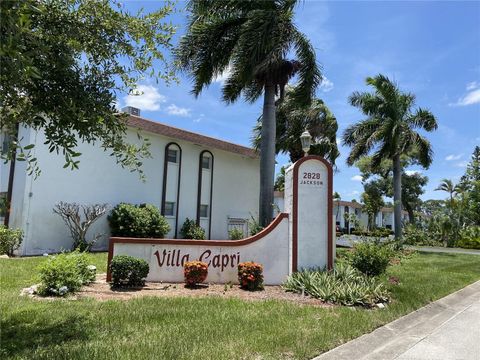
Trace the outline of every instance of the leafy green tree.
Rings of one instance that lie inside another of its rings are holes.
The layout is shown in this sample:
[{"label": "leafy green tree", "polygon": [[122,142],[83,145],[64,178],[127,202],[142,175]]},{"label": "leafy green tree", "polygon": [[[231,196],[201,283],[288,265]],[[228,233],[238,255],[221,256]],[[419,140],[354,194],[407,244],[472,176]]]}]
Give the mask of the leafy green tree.
[{"label": "leafy green tree", "polygon": [[382,189],[378,181],[371,181],[364,184],[364,191],[361,196],[363,204],[362,208],[368,215],[368,229],[371,230],[375,227],[375,218],[377,214],[382,208],[384,205],[383,194]]},{"label": "leafy green tree", "polygon": [[[279,103],[276,114],[276,153],[289,153],[291,163],[295,162],[304,156],[304,152],[302,148],[300,137],[305,130],[309,131],[312,138],[312,144],[309,154],[322,156],[328,160],[334,165],[336,158],[340,155],[337,145],[336,140],[338,125],[335,117],[321,99],[314,98],[309,106],[303,106],[293,99],[294,89],[290,87],[286,89],[284,100]],[[261,143],[262,117],[261,115],[254,129],[253,142],[254,147],[258,149]]]},{"label": "leafy green tree", "polygon": [[[384,197],[393,197],[393,175],[392,177],[393,163],[390,159],[383,159],[378,167],[372,167],[372,156],[364,156],[355,163],[361,172],[363,180],[373,179],[381,190]],[[424,176],[417,172],[412,174],[408,174],[402,171],[401,182],[402,180],[402,205],[409,215],[409,222],[413,224],[416,220],[415,212],[420,210],[421,201],[420,196],[425,192],[424,188],[428,181],[428,177]],[[401,156],[402,168],[416,164],[415,154]]]},{"label": "leafy green tree", "polygon": [[276,178],[274,187],[275,191],[284,191],[285,189],[285,174],[286,168],[288,168],[290,164],[288,164],[286,165],[281,167],[280,171]]},{"label": "leafy green tree", "polygon": [[143,12],[133,15],[127,12],[118,0],[51,0],[47,1],[27,0],[0,1],[1,20],[0,25],[1,42],[0,57],[2,68],[0,76],[0,105],[1,131],[6,133],[10,150],[2,154],[2,159],[11,159],[16,154],[17,160],[28,160],[30,172],[40,170],[32,153],[34,145],[21,146],[16,129],[21,125],[45,132],[46,144],[51,152],[63,153],[66,167],[77,168],[79,152],[75,149],[79,142],[98,143],[106,150],[111,151],[121,165],[141,172],[141,158],[148,155],[148,141],[144,140],[135,145],[125,142],[126,118],[117,114],[114,103],[119,92],[134,92],[139,81],[147,75],[155,79],[171,80],[173,75],[162,52],[171,48],[170,42],[176,28],[164,21],[164,17],[171,13],[173,7],[167,2],[156,11],[147,14]]},{"label": "leafy green tree", "polygon": [[432,113],[427,110],[420,108],[412,110],[415,103],[415,96],[410,93],[401,92],[396,84],[382,74],[372,77],[368,77],[365,83],[373,88],[373,92],[354,92],[349,98],[350,104],[358,108],[366,115],[366,119],[348,127],[343,134],[343,143],[352,148],[347,160],[347,164],[351,165],[364,156],[373,151],[372,162],[374,168],[380,165],[382,160],[389,159],[393,161],[394,217],[396,239],[400,239],[402,235],[402,185],[401,178],[403,170],[401,162],[401,156],[415,151],[419,163],[427,169],[431,163],[433,153],[429,141],[415,130],[422,129],[426,131],[434,131],[437,127],[437,122]]},{"label": "leafy green tree", "polygon": [[[249,102],[254,102],[263,94],[263,122],[260,149],[260,224],[265,227],[271,220],[273,200],[275,159],[276,115],[275,95],[283,98],[285,86],[294,75],[298,75],[298,81],[292,97],[301,104],[309,104],[316,88],[321,79],[321,74],[316,62],[315,52],[309,40],[298,30],[293,21],[296,0],[237,1],[192,0],[188,4],[189,15],[186,35],[180,41],[176,54],[179,67],[190,74],[193,80],[193,93],[196,97],[217,77],[222,74],[228,74],[222,90],[224,102],[233,103],[242,96]],[[286,59],[292,51],[297,58],[293,60]]]},{"label": "leafy green tree", "polygon": [[462,177],[459,184],[459,189],[465,211],[465,218],[470,224],[480,226],[480,146],[476,146],[472,155],[471,160],[467,166],[466,172]]}]

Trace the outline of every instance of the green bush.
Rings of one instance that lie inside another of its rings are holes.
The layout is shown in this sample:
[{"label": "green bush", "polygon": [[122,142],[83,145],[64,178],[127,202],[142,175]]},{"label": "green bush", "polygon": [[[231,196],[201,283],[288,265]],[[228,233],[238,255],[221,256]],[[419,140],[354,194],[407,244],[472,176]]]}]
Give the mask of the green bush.
[{"label": "green bush", "polygon": [[10,229],[0,224],[0,254],[7,254],[8,256],[12,256],[14,251],[19,248],[23,239],[23,233],[21,229]]},{"label": "green bush", "polygon": [[229,237],[229,239],[234,240],[239,240],[243,238],[244,236],[243,231],[239,228],[235,227],[228,231]]},{"label": "green bush", "polygon": [[38,289],[39,294],[44,295],[50,295],[61,296],[78,291],[84,285],[95,281],[95,267],[88,264],[88,259],[85,253],[75,251],[70,253],[64,253],[50,257],[46,262],[39,266],[40,285]]},{"label": "green bush", "polygon": [[112,236],[127,237],[150,238],[163,238],[171,228],[165,218],[161,215],[159,210],[156,206],[148,204],[134,205],[133,204],[121,203],[114,208],[108,218]]},{"label": "green bush", "polygon": [[395,255],[391,247],[371,242],[361,242],[355,244],[349,256],[349,260],[352,266],[364,274],[371,276],[376,276],[384,273],[389,263],[391,258]]},{"label": "green bush", "polygon": [[480,249],[480,227],[478,226],[470,226],[465,228],[460,231],[460,240],[458,240],[456,246],[464,248],[473,249]]},{"label": "green bush", "polygon": [[439,239],[438,234],[430,232],[412,224],[407,224],[403,229],[403,240],[404,244],[410,245],[425,246],[441,246],[442,242]]},{"label": "green bush", "polygon": [[113,257],[110,265],[110,269],[112,278],[112,287],[119,287],[142,286],[145,284],[145,279],[149,272],[149,265],[145,260],[126,255],[117,255]]},{"label": "green bush", "polygon": [[255,218],[252,214],[251,216],[250,214],[251,218],[248,223],[249,230],[250,234],[250,236],[254,236],[255,235],[264,229],[264,227],[260,225],[259,219]]},{"label": "green bush", "polygon": [[356,229],[351,231],[352,236],[353,235],[362,236],[383,237],[387,237],[392,234],[393,234],[393,230],[386,228],[376,228],[371,231],[366,230],[362,229]]},{"label": "green bush", "polygon": [[285,290],[293,292],[305,294],[322,300],[328,302],[350,306],[356,305],[371,306],[377,303],[385,302],[389,301],[389,294],[385,286],[376,278],[372,278],[365,275],[347,264],[338,263],[333,271],[323,271],[316,269],[302,271],[294,273],[288,277],[283,286]]},{"label": "green bush", "polygon": [[189,239],[204,240],[206,236],[205,234],[205,230],[201,227],[197,225],[195,221],[188,218],[187,217],[180,231],[181,234],[183,239]]}]

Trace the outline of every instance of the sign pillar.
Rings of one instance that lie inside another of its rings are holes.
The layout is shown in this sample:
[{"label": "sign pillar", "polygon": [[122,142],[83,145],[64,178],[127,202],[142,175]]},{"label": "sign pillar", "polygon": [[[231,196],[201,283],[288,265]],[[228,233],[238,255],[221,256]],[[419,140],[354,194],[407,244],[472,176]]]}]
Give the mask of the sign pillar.
[{"label": "sign pillar", "polygon": [[331,165],[324,159],[318,156],[305,156],[286,170],[285,189],[285,209],[290,215],[290,265],[293,272],[313,267],[332,268],[333,264],[334,245],[333,240],[333,223],[332,219],[333,205],[332,193],[333,189],[332,182],[333,175]]}]

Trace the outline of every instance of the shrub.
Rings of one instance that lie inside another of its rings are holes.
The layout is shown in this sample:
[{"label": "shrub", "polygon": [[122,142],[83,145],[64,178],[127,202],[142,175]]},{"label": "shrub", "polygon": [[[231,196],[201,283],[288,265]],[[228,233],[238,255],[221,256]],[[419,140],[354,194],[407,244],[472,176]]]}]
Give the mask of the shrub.
[{"label": "shrub", "polygon": [[425,230],[422,228],[412,224],[409,224],[404,227],[403,232],[403,242],[408,245],[429,246],[441,246],[442,243],[439,239],[439,235]]},{"label": "shrub", "polygon": [[113,287],[120,287],[143,286],[145,283],[145,279],[149,272],[149,265],[145,260],[126,255],[117,255],[113,257],[110,265],[110,269],[112,278],[112,283]]},{"label": "shrub", "polygon": [[0,254],[6,254],[9,256],[13,256],[14,251],[18,249],[22,243],[23,237],[23,231],[20,229],[10,229],[0,224]]},{"label": "shrub", "polygon": [[50,295],[61,296],[78,291],[83,285],[93,282],[95,279],[95,272],[96,268],[92,265],[88,265],[88,260],[85,253],[76,251],[69,253],[64,253],[49,257],[49,259],[39,267],[39,275],[41,283],[38,289],[39,294],[44,295]]},{"label": "shrub", "polygon": [[170,227],[165,218],[161,215],[159,210],[156,206],[148,204],[134,205],[133,204],[121,203],[114,208],[108,218],[112,236],[147,238],[162,238],[169,232]]},{"label": "shrub", "polygon": [[238,240],[243,238],[244,236],[243,231],[239,228],[235,227],[228,232],[230,240]]},{"label": "shrub", "polygon": [[356,305],[371,306],[377,303],[389,301],[389,294],[385,286],[376,278],[369,277],[361,273],[348,264],[338,263],[334,270],[324,271],[317,269],[306,270],[294,273],[289,276],[283,286],[285,290],[293,292],[305,294],[322,300],[328,302],[350,306]]},{"label": "shrub", "polygon": [[208,273],[208,264],[204,262],[198,261],[191,261],[184,264],[184,276],[186,285],[192,287],[196,285],[205,281],[207,277]]},{"label": "shrub", "polygon": [[254,236],[255,235],[264,229],[264,227],[260,225],[260,224],[259,220],[252,215],[251,214],[251,218],[248,222],[248,226],[250,234],[250,236]]},{"label": "shrub", "polygon": [[80,205],[76,203],[70,203],[60,202],[54,206],[53,212],[60,216],[70,231],[73,241],[73,250],[77,249],[81,251],[89,251],[96,241],[103,235],[97,234],[90,241],[85,238],[91,225],[104,215],[108,208],[108,204]]},{"label": "shrub", "polygon": [[470,226],[463,229],[460,232],[460,240],[458,240],[456,245],[459,247],[471,249],[480,249],[480,227],[478,226]]},{"label": "shrub", "polygon": [[187,217],[180,231],[181,234],[184,239],[189,239],[204,240],[205,238],[205,231],[201,226],[197,225],[195,221],[188,218]]},{"label": "shrub", "polygon": [[238,278],[240,285],[243,289],[246,289],[251,291],[263,288],[263,269],[262,265],[254,262],[246,262],[238,264]]},{"label": "shrub", "polygon": [[355,244],[349,255],[349,259],[352,266],[364,274],[371,276],[376,276],[384,273],[391,259],[394,255],[392,249],[387,246],[370,242],[361,242]]}]

